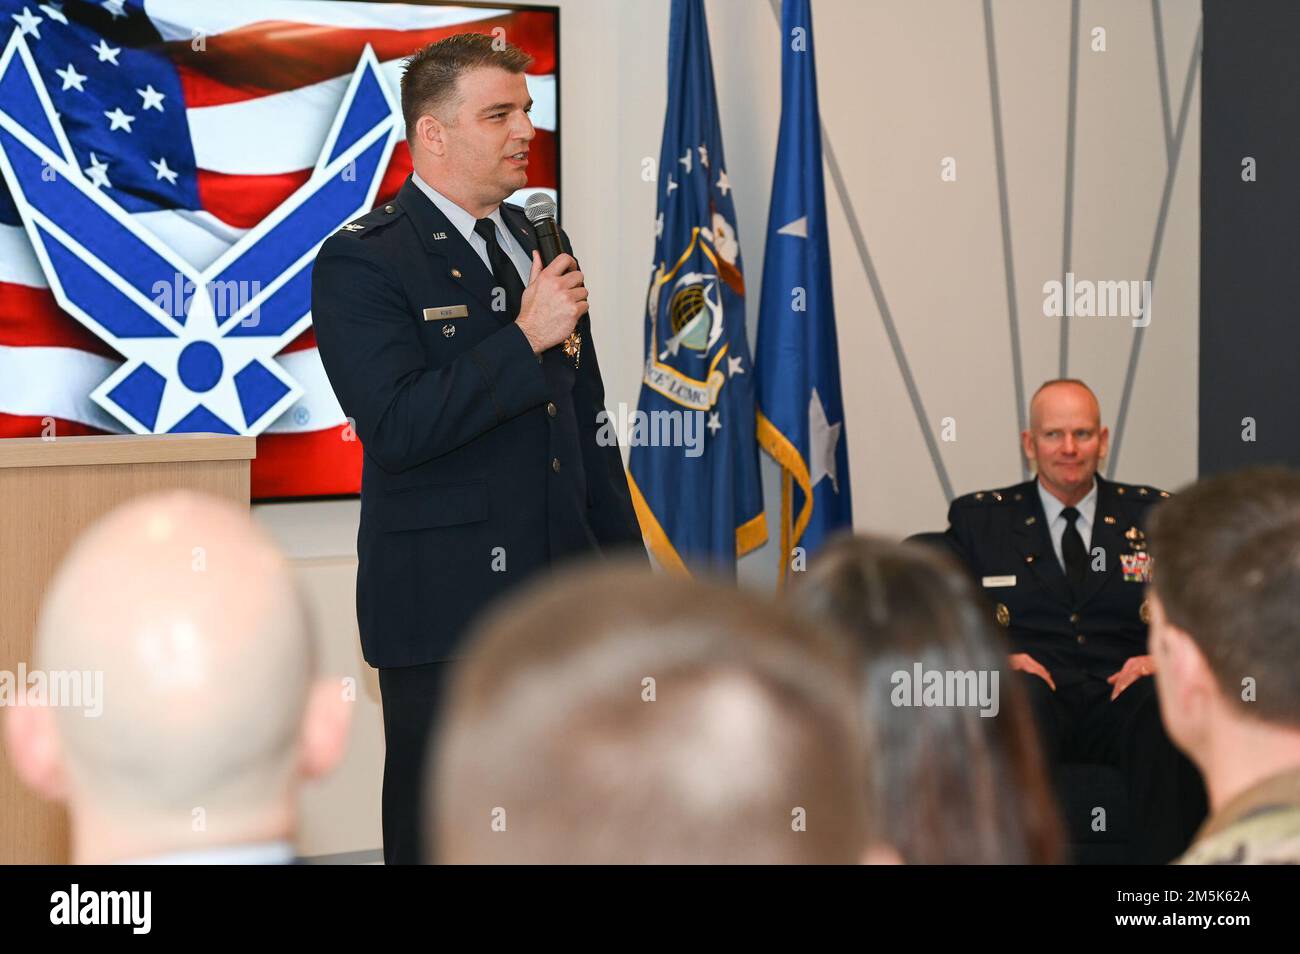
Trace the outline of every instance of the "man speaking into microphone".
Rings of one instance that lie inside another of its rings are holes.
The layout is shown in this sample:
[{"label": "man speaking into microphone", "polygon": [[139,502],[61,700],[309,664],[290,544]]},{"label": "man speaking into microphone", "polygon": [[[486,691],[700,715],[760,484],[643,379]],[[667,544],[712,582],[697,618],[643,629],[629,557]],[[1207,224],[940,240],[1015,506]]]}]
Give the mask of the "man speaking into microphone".
[{"label": "man speaking into microphone", "polygon": [[344,226],[324,243],[313,267],[313,322],[324,369],[364,448],[358,554],[357,613],[364,658],[379,671],[386,749],[383,789],[383,850],[388,863],[414,863],[420,856],[419,806],[424,759],[446,673],[470,620],[494,598],[564,558],[625,548],[645,554],[618,446],[596,440],[605,393],[591,335],[586,288],[574,257],[561,251],[544,268],[536,234],[521,208],[503,201],[526,185],[532,103],[523,74],[532,58],[483,34],[459,34],[430,45],[408,58],[401,84],[401,103],[414,170],[394,200]]}]

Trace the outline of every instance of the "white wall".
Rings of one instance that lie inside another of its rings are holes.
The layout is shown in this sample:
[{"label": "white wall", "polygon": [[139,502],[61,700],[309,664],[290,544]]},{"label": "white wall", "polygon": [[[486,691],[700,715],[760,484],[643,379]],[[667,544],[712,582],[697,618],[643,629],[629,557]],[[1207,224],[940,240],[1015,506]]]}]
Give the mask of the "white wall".
[{"label": "white wall", "polygon": [[[984,15],[981,0],[813,0],[822,117],[953,493],[1018,482],[1017,408],[1042,380],[1059,375],[1060,319],[1044,318],[1042,284],[1062,273],[1071,0],[994,0],[992,7],[1023,380],[1015,393]],[[641,181],[642,160],[658,158],[666,98],[668,0],[561,0],[562,216],[584,265],[609,404],[636,404],[642,360],[642,312],[653,246],[654,184]],[[1080,8],[1071,268],[1080,278],[1126,280],[1146,277],[1170,164],[1166,145],[1151,7],[1135,0],[1083,0]],[[841,203],[827,174],[827,200],[856,528],[895,535],[943,527],[947,505]],[[1199,65],[1160,243],[1152,322],[1142,344],[1117,470],[1119,479],[1175,487],[1195,476],[1197,390]],[[361,686],[352,752],[341,772],[306,795],[303,851],[314,854],[373,848],[379,845],[379,792],[382,739],[375,680],[360,658],[352,601],[357,504],[331,503],[260,506],[256,513],[293,554],[321,621],[328,662]],[[768,0],[707,0],[716,86],[748,286],[752,342],[779,115],[780,43],[778,23]],[[1079,318],[1070,325],[1069,372],[1094,384],[1107,422],[1114,424],[1136,331],[1127,320]],[[1198,0],[1160,0],[1171,123],[1176,122],[1200,16]],[[771,543],[742,562],[742,579],[763,586],[775,579],[775,546]],[[779,503],[775,468],[764,460],[765,493],[773,528]],[[957,182],[940,181],[940,161],[957,159]],[[943,417],[956,420],[957,441],[938,441]],[[1088,48],[1096,26],[1106,30],[1106,52]]]}]

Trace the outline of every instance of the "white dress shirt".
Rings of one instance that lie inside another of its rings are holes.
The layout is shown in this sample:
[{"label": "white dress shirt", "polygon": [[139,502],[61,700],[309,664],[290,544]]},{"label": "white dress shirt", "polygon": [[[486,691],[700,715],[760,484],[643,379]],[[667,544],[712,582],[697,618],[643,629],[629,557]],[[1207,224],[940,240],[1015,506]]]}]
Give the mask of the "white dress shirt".
[{"label": "white dress shirt", "polygon": [[[1065,569],[1062,547],[1062,538],[1068,523],[1062,513],[1066,505],[1043,487],[1041,481],[1036,481],[1053,547],[1059,564]],[[1097,484],[1095,479],[1087,495],[1076,505],[1079,515],[1075,522],[1075,526],[1083,542],[1085,554],[1090,551],[1091,530],[1094,522],[1097,499]]]},{"label": "white dress shirt", "polygon": [[287,841],[268,841],[262,842],[220,846],[168,854],[150,856],[119,862],[119,864],[154,865],[274,865],[291,864],[295,857],[293,845]]},{"label": "white dress shirt", "polygon": [[[412,181],[439,209],[476,252],[491,274],[492,270],[485,239],[475,231],[476,218],[457,204],[440,193],[427,183],[418,174],[412,173]],[[502,217],[500,205],[487,216],[496,226],[497,240],[514,265],[525,287],[527,286],[532,267],[531,257],[512,233]]]}]

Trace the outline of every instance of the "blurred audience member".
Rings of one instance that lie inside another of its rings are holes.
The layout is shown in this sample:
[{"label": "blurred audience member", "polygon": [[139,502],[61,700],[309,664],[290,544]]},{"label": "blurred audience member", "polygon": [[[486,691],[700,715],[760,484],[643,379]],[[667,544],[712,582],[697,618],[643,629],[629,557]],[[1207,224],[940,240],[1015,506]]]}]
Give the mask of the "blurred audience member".
[{"label": "blurred audience member", "polygon": [[1202,771],[1209,794],[1211,813],[1180,864],[1300,863],[1300,473],[1258,468],[1211,478],[1190,487],[1156,509],[1150,532],[1154,588],[1151,641],[1161,713],[1171,738]]},{"label": "blurred audience member", "polygon": [[489,618],[456,675],[447,723],[437,749],[436,794],[433,802],[436,857],[450,863],[851,863],[869,858],[863,821],[864,753],[855,715],[851,642],[795,618],[757,593],[609,564],[560,577]]},{"label": "blurred audience member", "polygon": [[885,833],[906,864],[1054,863],[1062,859],[1062,842],[1056,810],[1041,760],[1031,714],[1019,681],[1008,677],[1006,641],[994,631],[967,575],[954,560],[916,544],[900,544],[854,536],[829,544],[790,593],[796,607],[856,635],[862,659],[861,711],[870,750],[871,777],[869,829]]},{"label": "blurred audience member", "polygon": [[25,706],[11,709],[5,726],[10,758],[20,778],[42,796],[66,803],[72,824],[72,860],[76,863],[281,863],[293,860],[299,782],[332,769],[344,750],[349,711],[338,680],[313,682],[313,636],[290,569],[272,542],[241,509],[215,499],[178,492],[142,497],[121,507],[90,528],[71,549],[46,593],[36,635],[36,666],[47,673],[102,673],[102,714],[67,707]]}]

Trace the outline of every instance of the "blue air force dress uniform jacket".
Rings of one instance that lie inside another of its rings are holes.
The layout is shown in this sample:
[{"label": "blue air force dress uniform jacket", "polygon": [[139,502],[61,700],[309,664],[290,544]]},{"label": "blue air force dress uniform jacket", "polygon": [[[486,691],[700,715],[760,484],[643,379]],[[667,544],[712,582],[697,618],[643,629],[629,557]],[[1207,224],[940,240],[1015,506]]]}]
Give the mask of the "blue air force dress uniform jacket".
[{"label": "blue air force dress uniform jacket", "polygon": [[[496,281],[477,253],[409,177],[395,200],[351,222],[325,242],[315,262],[312,295],[313,321],[322,361],[340,404],[364,447],[358,554],[357,611],[364,656],[373,667],[403,667],[454,657],[467,623],[496,596],[565,557],[626,547],[646,557],[618,446],[597,441],[604,390],[587,315],[579,322],[582,344],[577,363],[558,346],[535,356],[513,315],[493,308]],[[536,248],[535,236],[520,206],[502,204],[503,220],[529,254]]]},{"label": "blue air force dress uniform jacket", "polygon": [[1145,592],[1151,569],[1143,527],[1150,507],[1170,494],[1154,488],[1112,482],[1096,476],[1098,495],[1088,552],[1089,572],[1080,593],[1073,593],[1055,553],[1035,481],[958,497],[950,505],[947,539],[975,576],[999,623],[1006,630],[1013,652],[1028,653],[1057,678],[1068,672],[1107,677],[1120,669],[1127,658],[1146,653],[1149,610]]}]

